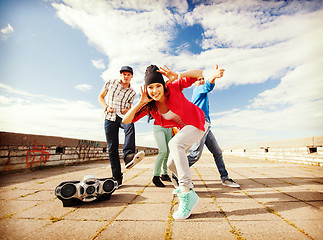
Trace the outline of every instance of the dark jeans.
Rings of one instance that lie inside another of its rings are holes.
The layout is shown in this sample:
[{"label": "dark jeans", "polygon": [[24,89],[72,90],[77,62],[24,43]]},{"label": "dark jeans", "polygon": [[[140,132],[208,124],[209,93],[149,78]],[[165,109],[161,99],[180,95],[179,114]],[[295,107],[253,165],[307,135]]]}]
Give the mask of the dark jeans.
[{"label": "dark jeans", "polygon": [[127,124],[122,123],[122,120],[118,115],[116,121],[105,120],[105,132],[107,141],[108,151],[112,172],[113,177],[118,178],[116,179],[122,178],[121,166],[120,162],[119,153],[119,128],[124,129],[125,138],[124,142],[123,151],[123,160],[129,153],[135,153],[135,128],[133,123]]},{"label": "dark jeans", "polygon": [[209,127],[209,128],[206,133],[201,140],[193,145],[189,151],[188,159],[190,168],[195,162],[197,162],[200,158],[201,156],[203,151],[204,145],[205,144],[208,149],[213,155],[213,157],[219,172],[221,176],[221,179],[227,179],[228,177],[228,173],[227,171],[223,160],[222,151]]}]

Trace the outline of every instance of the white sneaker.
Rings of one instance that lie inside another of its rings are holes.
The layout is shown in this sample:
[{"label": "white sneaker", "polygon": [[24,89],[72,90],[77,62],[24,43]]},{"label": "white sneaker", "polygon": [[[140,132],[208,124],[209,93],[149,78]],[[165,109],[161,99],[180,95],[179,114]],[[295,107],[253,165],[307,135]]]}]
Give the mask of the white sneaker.
[{"label": "white sneaker", "polygon": [[222,185],[223,185],[235,188],[239,188],[240,186],[240,185],[236,183],[236,182],[229,178],[227,179],[222,179]]},{"label": "white sneaker", "polygon": [[138,153],[134,155],[133,159],[128,163],[127,163],[125,167],[128,169],[130,169],[136,165],[138,163],[144,158],[145,154],[143,151],[142,151],[138,152]]}]

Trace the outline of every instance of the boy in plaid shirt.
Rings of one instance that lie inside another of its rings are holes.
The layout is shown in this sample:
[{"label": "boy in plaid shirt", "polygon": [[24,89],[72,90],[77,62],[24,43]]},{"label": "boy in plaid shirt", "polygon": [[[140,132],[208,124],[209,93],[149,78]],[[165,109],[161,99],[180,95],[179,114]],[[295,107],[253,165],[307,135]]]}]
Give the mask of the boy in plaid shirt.
[{"label": "boy in plaid shirt", "polygon": [[124,129],[125,137],[123,149],[123,157],[127,169],[131,168],[136,164],[142,160],[145,154],[142,150],[136,154],[135,139],[135,130],[134,123],[126,124],[122,123],[122,119],[124,115],[130,109],[135,97],[136,93],[130,85],[130,82],[133,77],[133,69],[128,66],[123,66],[120,71],[120,75],[121,79],[110,80],[105,83],[99,95],[98,100],[101,105],[104,109],[105,115],[105,132],[107,141],[109,157],[111,164],[112,174],[118,183],[118,187],[122,185],[123,174],[121,171],[121,167],[119,155],[119,128]]}]

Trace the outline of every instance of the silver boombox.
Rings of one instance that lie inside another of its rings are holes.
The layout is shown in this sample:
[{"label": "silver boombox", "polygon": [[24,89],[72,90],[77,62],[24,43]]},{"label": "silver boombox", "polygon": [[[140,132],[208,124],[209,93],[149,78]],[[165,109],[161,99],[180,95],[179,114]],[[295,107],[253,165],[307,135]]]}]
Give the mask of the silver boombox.
[{"label": "silver boombox", "polygon": [[82,202],[90,202],[96,200],[109,200],[112,194],[116,189],[118,185],[117,181],[112,178],[102,178],[98,179],[91,175],[85,175],[81,181],[69,181],[63,182],[58,185],[55,190],[55,196],[63,202],[63,206],[66,207],[76,205]]}]

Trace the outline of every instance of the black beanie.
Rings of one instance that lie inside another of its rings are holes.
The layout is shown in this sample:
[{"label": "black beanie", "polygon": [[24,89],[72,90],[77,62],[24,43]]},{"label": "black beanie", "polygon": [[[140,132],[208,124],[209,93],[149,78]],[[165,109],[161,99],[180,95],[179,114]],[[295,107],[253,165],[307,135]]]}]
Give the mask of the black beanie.
[{"label": "black beanie", "polygon": [[146,68],[145,77],[145,86],[147,89],[147,86],[153,83],[161,83],[163,86],[165,91],[165,82],[161,73],[160,73],[156,71],[160,69],[155,65],[151,65]]}]

